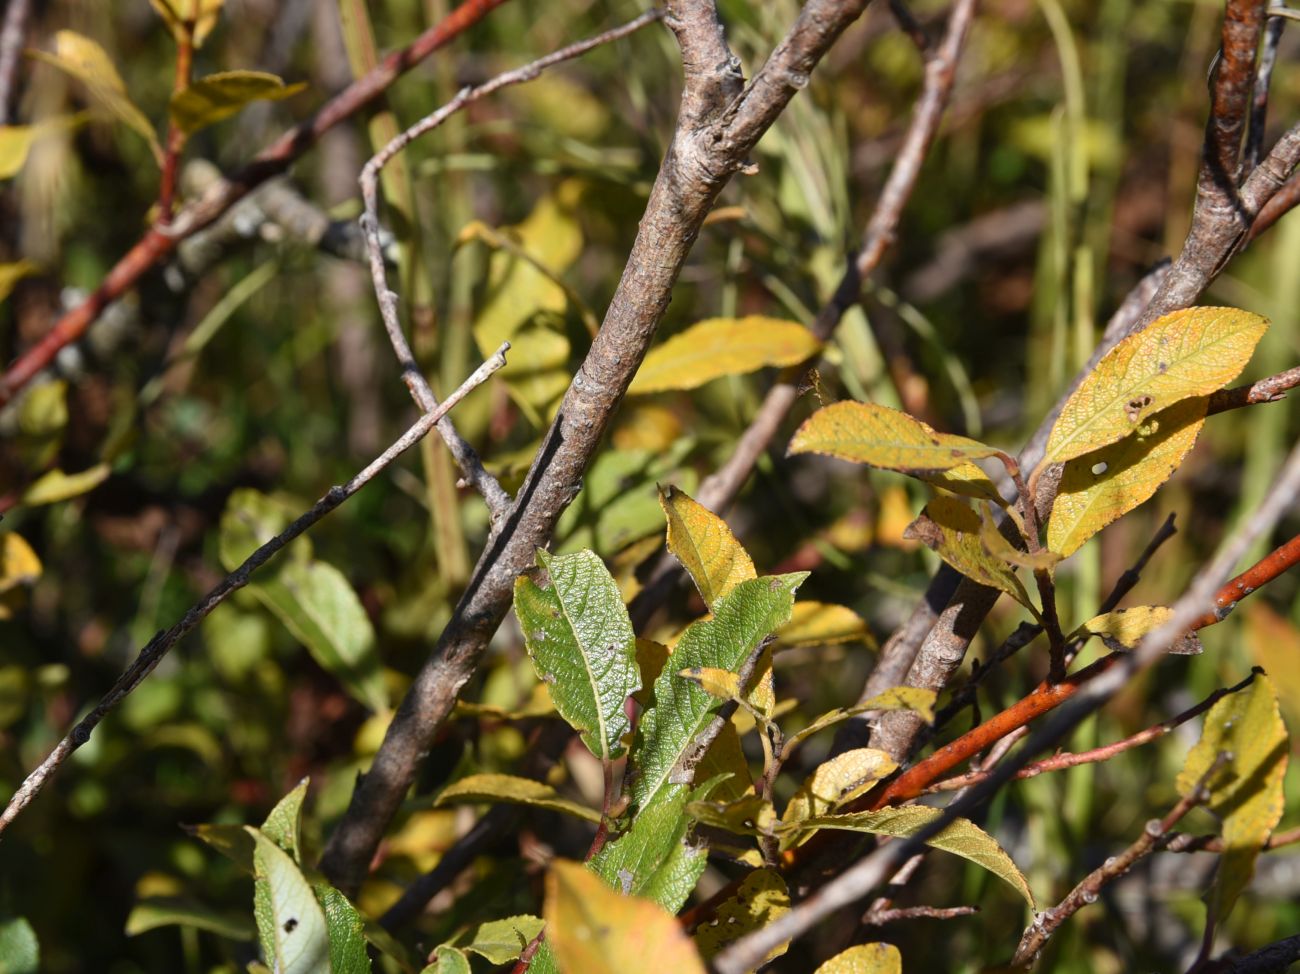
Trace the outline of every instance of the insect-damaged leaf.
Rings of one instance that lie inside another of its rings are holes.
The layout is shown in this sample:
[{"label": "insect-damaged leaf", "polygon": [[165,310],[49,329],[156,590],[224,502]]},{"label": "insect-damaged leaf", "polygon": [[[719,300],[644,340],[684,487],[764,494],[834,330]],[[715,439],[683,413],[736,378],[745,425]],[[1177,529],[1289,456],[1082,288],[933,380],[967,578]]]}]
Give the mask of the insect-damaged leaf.
[{"label": "insect-damaged leaf", "polygon": [[817,968],[814,974],[902,974],[902,965],[901,954],[894,945],[883,943],[872,943],[854,946],[829,959]]},{"label": "insect-damaged leaf", "polygon": [[681,491],[670,486],[660,490],[659,499],[667,520],[667,544],[669,549],[691,576],[706,604],[712,609],[718,599],[724,596],[742,581],[757,577],[753,563],[724,520]]},{"label": "insect-damaged leaf", "polygon": [[635,635],[616,583],[595,552],[585,551],[554,557],[539,549],[537,559],[549,576],[550,586],[544,589],[524,575],[516,581],[514,603],[525,636],[526,646],[539,678],[547,683],[558,711],[582,736],[583,741],[593,754],[605,761],[623,753],[622,738],[630,728],[624,701],[640,687]]},{"label": "insect-damaged leaf", "polygon": [[1230,757],[1206,782],[1209,792],[1208,809],[1221,819],[1224,848],[1211,900],[1220,921],[1227,916],[1243,889],[1249,884],[1259,852],[1281,817],[1284,804],[1283,783],[1289,756],[1288,734],[1279,712],[1274,686],[1267,676],[1259,673],[1248,687],[1217,702],[1206,716],[1201,739],[1190,752],[1176,782],[1180,793],[1188,796],[1223,753]]},{"label": "insect-damaged leaf", "polygon": [[[1159,606],[1136,606],[1117,610],[1097,616],[1083,624],[1070,638],[1076,637],[1085,633],[1099,636],[1108,648],[1114,651],[1132,651],[1148,633],[1156,629],[1171,618],[1172,609]],[[1198,636],[1192,632],[1186,634],[1174,643],[1168,652],[1178,655],[1197,655],[1203,650]]]},{"label": "insect-damaged leaf", "polygon": [[712,740],[705,732],[721,702],[697,684],[678,675],[680,670],[696,667],[739,671],[765,638],[789,619],[795,589],[807,576],[807,572],[753,579],[740,583],[731,593],[718,601],[713,618],[694,622],[679,639],[670,662],[654,685],[655,704],[642,716],[632,760],[636,772],[630,793],[639,810],[680,791],[692,780],[694,768]]},{"label": "insect-damaged leaf", "polygon": [[325,915],[310,886],[288,854],[258,830],[247,827],[255,845],[253,862],[255,871],[254,916],[264,957],[273,970],[287,974],[314,974],[331,971],[329,938]]},{"label": "insect-damaged leaf", "polygon": [[895,771],[899,765],[886,752],[871,748],[860,748],[843,753],[822,763],[807,778],[791,798],[782,815],[782,824],[788,828],[782,838],[782,847],[787,848],[798,843],[805,835],[797,827],[800,823],[813,818],[827,815],[845,802],[863,793]]},{"label": "insect-damaged leaf", "polygon": [[1003,591],[1037,614],[1027,592],[1011,566],[991,553],[980,538],[981,518],[966,503],[956,498],[941,494],[932,498],[920,516],[906,531],[904,537],[921,541],[937,553],[946,562],[962,574],[976,582]]},{"label": "insect-damaged leaf", "polygon": [[[692,937],[704,961],[710,961],[728,946],[742,937],[774,922],[789,911],[790,903],[788,888],[780,873],[772,869],[763,868],[755,870],[747,875],[734,895],[718,906],[712,918],[699,926]],[[770,961],[784,954],[788,946],[788,941],[773,948],[764,960]]]},{"label": "insect-damaged leaf", "polygon": [[1193,397],[1168,408],[1142,424],[1138,430],[1115,443],[1071,460],[1065,464],[1048,525],[1047,540],[1049,549],[1067,558],[1103,528],[1146,501],[1170,477],[1193,447],[1204,421],[1208,401],[1206,397]]},{"label": "insect-damaged leaf", "polygon": [[544,914],[548,943],[563,974],[622,974],[644,969],[652,957],[655,969],[682,974],[706,974],[706,970],[691,939],[672,915],[652,901],[619,893],[578,863],[555,861],[547,876]]},{"label": "insect-damaged leaf", "polygon": [[794,435],[789,450],[790,454],[815,453],[913,475],[958,494],[1002,502],[991,480],[971,460],[1000,456],[1001,451],[965,437],[940,433],[906,413],[876,404],[845,401],[826,406],[812,415]]},{"label": "insect-damaged leaf", "polygon": [[285,99],[303,90],[306,84],[287,85],[276,75],[257,71],[242,70],[213,74],[200,78],[172,96],[170,104],[170,116],[177,128],[188,135],[226,119],[255,101],[272,101]]},{"label": "insect-damaged leaf", "polygon": [[554,788],[540,781],[505,774],[485,773],[467,776],[447,786],[438,796],[434,806],[483,802],[501,802],[526,805],[553,811],[564,812],[594,822],[600,822],[600,812],[562,798]]},{"label": "insect-damaged leaf", "polygon": [[[1008,855],[993,838],[969,820],[958,818],[926,842],[928,846],[960,856],[988,870],[1012,886],[1033,909],[1036,905],[1025,878]],[[914,805],[875,811],[814,818],[797,824],[798,828],[835,828],[896,837],[907,837],[913,835],[944,814],[940,809]]]},{"label": "insect-damaged leaf", "polygon": [[1269,324],[1266,318],[1240,309],[1210,307],[1184,309],[1160,318],[1144,330],[1121,341],[1104,356],[1065,403],[1049,437],[1043,464],[1063,462],[1109,445],[1136,430],[1149,417],[1182,400],[1212,393],[1239,375]]},{"label": "insect-damaged leaf", "polygon": [[675,335],[648,353],[628,391],[632,395],[696,388],[718,377],[752,372],[762,367],[795,365],[812,357],[822,345],[809,330],[798,323],[759,316],[748,316],[739,319],[723,318],[702,321]]}]

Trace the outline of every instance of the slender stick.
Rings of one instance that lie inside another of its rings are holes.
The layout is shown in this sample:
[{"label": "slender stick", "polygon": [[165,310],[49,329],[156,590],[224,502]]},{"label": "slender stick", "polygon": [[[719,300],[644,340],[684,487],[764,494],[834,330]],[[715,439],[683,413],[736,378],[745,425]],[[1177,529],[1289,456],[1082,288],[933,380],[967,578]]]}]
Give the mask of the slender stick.
[{"label": "slender stick", "polygon": [[[186,141],[186,134],[173,118],[169,120],[159,187],[157,223],[160,228],[166,228],[171,222],[173,206],[180,165],[180,160]],[[194,58],[193,19],[184,24],[184,31],[177,44],[173,97],[183,91],[190,85]]]},{"label": "slender stick", "polygon": [[[403,332],[399,314],[398,296],[388,286],[378,214],[378,182],[381,171],[397,155],[419,137],[437,128],[463,108],[503,88],[535,79],[547,68],[579,56],[597,47],[628,35],[663,16],[662,10],[652,9],[624,25],[568,46],[519,68],[503,73],[476,87],[462,89],[453,99],[394,138],[369,160],[361,172],[360,181],[365,211],[360,221],[368,255],[372,280],[386,331],[402,370],[402,377],[416,403],[426,412],[436,407],[437,399],[418,366]],[[448,417],[438,424],[438,431],[451,451],[466,482],[482,494],[494,522],[504,516],[511,507],[511,499],[495,478],[485,470],[476,452],[459,434]]]},{"label": "slender stick", "polygon": [[426,413],[383,453],[345,484],[333,487],[283,531],[259,547],[170,628],[159,632],[142,649],[136,659],[90,713],[75,725],[44,761],[28,775],[0,814],[0,834],[34,800],[49,779],[75,750],[89,741],[91,733],[101,720],[136,688],[175,645],[230,595],[246,585],[253,573],[287,545],[356,493],[431,430],[439,420],[468,394],[504,365],[509,343],[505,343],[433,412]]},{"label": "slender stick", "polygon": [[33,4],[31,0],[9,0],[0,29],[0,125],[11,125],[15,119],[14,108],[18,71],[21,60],[21,53]]}]

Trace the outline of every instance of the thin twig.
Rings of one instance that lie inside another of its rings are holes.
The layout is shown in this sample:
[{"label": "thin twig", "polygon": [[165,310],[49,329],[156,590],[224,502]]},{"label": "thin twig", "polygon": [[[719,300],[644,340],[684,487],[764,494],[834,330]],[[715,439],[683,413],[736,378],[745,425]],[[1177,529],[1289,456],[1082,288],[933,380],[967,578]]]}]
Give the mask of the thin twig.
[{"label": "thin twig", "polygon": [[1271,83],[1271,78],[1276,61],[1278,48],[1285,25],[1285,17],[1277,16],[1284,0],[1272,0],[1269,11],[1270,15],[1264,29],[1264,38],[1259,57],[1249,118],[1249,125],[1240,169],[1242,173],[1250,173],[1258,164],[1262,153]]},{"label": "thin twig", "polygon": [[[170,225],[180,168],[180,160],[186,141],[186,133],[173,117],[169,121],[161,172],[157,208],[157,226],[164,228]],[[194,55],[194,21],[184,23],[182,35],[177,41],[177,46],[173,93],[173,98],[190,86]]]},{"label": "thin twig", "polygon": [[1120,854],[1110,858],[1076,885],[1072,891],[1056,906],[1037,914],[1023,936],[1011,962],[1012,967],[1028,967],[1056,930],[1069,918],[1085,906],[1096,901],[1104,887],[1124,876],[1140,861],[1158,849],[1175,826],[1194,808],[1207,802],[1210,796],[1207,784],[1229,758],[1221,752],[1191,790],[1181,798],[1163,819],[1153,819],[1147,823],[1138,839]]},{"label": "thin twig", "polygon": [[893,922],[924,918],[931,919],[951,919],[980,913],[980,906],[963,906],[943,908],[924,906],[889,908],[869,911],[861,920],[865,926],[880,926]]},{"label": "thin twig", "polygon": [[0,24],[0,125],[11,125],[15,119],[14,109],[16,98],[18,71],[21,61],[21,54],[33,4],[31,0],[9,0],[5,10],[3,24]]},{"label": "thin twig", "polygon": [[140,684],[174,646],[230,595],[246,585],[254,572],[287,545],[356,493],[431,430],[439,420],[468,394],[504,365],[509,343],[503,343],[500,349],[482,365],[434,411],[425,414],[382,454],[345,484],[333,487],[283,531],[259,547],[170,628],[159,632],[142,649],[136,659],[90,713],[75,725],[44,761],[28,775],[11,798],[0,818],[0,834],[33,801],[48,780],[75,750],[89,741],[91,733],[101,720]]},{"label": "thin twig", "polygon": [[[437,399],[415,360],[400,323],[398,295],[389,289],[380,234],[378,187],[379,174],[390,161],[418,138],[432,131],[465,107],[503,88],[535,79],[547,68],[579,56],[597,47],[628,35],[663,17],[662,10],[653,9],[623,25],[568,46],[519,68],[503,73],[476,87],[463,89],[447,103],[394,138],[370,159],[362,170],[360,181],[365,208],[361,223],[368,254],[372,280],[384,325],[402,371],[402,377],[416,403],[425,411],[436,408]],[[438,431],[452,453],[466,482],[483,495],[493,521],[497,521],[509,511],[512,500],[495,478],[485,470],[476,452],[460,435],[449,418],[438,424]]]}]

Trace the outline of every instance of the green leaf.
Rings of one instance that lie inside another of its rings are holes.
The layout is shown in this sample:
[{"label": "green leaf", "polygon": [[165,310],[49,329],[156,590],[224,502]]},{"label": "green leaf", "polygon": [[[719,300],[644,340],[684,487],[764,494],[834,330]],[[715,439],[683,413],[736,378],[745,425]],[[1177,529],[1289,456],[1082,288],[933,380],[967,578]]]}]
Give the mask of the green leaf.
[{"label": "green leaf", "polygon": [[[162,927],[177,925],[207,931],[228,939],[239,941],[252,941],[257,932],[245,913],[224,913],[182,897],[151,897],[140,901],[133,907],[126,921],[125,932],[126,936],[135,936]],[[0,971],[8,969],[0,961]]]},{"label": "green leaf", "polygon": [[[928,846],[960,856],[988,870],[1012,886],[1032,909],[1036,907],[1026,880],[1009,856],[994,839],[969,820],[957,819],[936,835],[925,841]],[[813,818],[797,824],[798,828],[832,828],[897,837],[907,837],[916,833],[943,815],[942,810],[923,806],[905,806],[877,811]]]},{"label": "green leaf", "polygon": [[1206,307],[1180,310],[1160,318],[1144,330],[1121,341],[1103,357],[1066,402],[1050,434],[1043,464],[1060,463],[1104,447],[1136,431],[1149,417],[1182,400],[1211,394],[1239,375],[1269,324],[1262,316],[1236,309]]},{"label": "green leaf", "polygon": [[529,915],[518,915],[481,924],[475,931],[469,943],[462,949],[476,953],[486,958],[494,965],[501,965],[517,959],[525,948],[543,929],[543,919]]},{"label": "green leaf", "polygon": [[816,453],[915,476],[956,493],[1002,502],[993,482],[970,461],[1000,456],[1002,451],[962,436],[940,433],[906,413],[877,404],[846,401],[826,406],[814,413],[795,433],[789,448],[790,454]]},{"label": "green leaf", "polygon": [[809,330],[798,323],[760,316],[701,320],[649,351],[628,390],[629,395],[693,389],[719,377],[748,373],[767,366],[789,366],[808,360],[820,350],[821,344]]},{"label": "green leaf", "polygon": [[547,939],[560,970],[566,974],[621,974],[644,969],[651,958],[655,969],[680,974],[707,974],[693,943],[673,916],[651,900],[620,894],[579,864],[556,860],[547,875],[544,913],[547,929]]},{"label": "green leaf", "polygon": [[[233,571],[258,548],[283,531],[290,521],[290,511],[283,502],[250,488],[238,488],[230,494],[220,522],[218,540],[218,555],[226,571]],[[310,540],[304,537],[292,543],[287,550],[291,556],[305,559],[311,556]]]},{"label": "green leaf", "polygon": [[108,464],[100,464],[70,475],[60,470],[53,470],[46,473],[29,486],[22,496],[21,505],[29,507],[62,502],[86,494],[105,481],[112,471]]},{"label": "green leaf", "polygon": [[[1081,625],[1069,638],[1073,639],[1085,634],[1099,636],[1111,651],[1133,651],[1148,633],[1158,628],[1172,617],[1172,609],[1159,606],[1137,606],[1117,610],[1097,616]],[[1189,632],[1174,643],[1169,652],[1178,655],[1197,655],[1203,651],[1199,638],[1195,632]]]},{"label": "green leaf", "polygon": [[753,563],[724,520],[680,490],[670,486],[660,490],[659,499],[667,520],[667,547],[690,575],[710,609],[740,582],[757,577]]},{"label": "green leaf", "polygon": [[[705,961],[710,961],[730,945],[742,937],[774,922],[789,911],[790,899],[787,886],[780,873],[775,870],[765,868],[755,870],[747,875],[734,895],[718,906],[711,920],[704,922],[696,929],[693,938],[701,956]],[[783,955],[788,947],[788,941],[773,948],[766,957],[765,963]]]},{"label": "green leaf", "polygon": [[583,743],[598,757],[606,761],[623,754],[622,738],[631,730],[625,707],[627,697],[640,688],[640,674],[636,659],[636,638],[616,583],[597,554],[587,551],[554,557],[539,549],[537,559],[549,576],[550,586],[544,589],[524,575],[515,581],[514,607],[524,632],[527,649],[540,679],[547,683],[558,712],[582,735]]},{"label": "green leaf", "polygon": [[254,915],[265,962],[279,974],[319,974],[330,971],[330,946],[325,916],[310,887],[295,863],[280,847],[255,829],[246,827],[255,844],[254,860],[255,868]]},{"label": "green leaf", "polygon": [[303,860],[300,838],[302,810],[309,786],[309,778],[303,778],[296,787],[279,801],[269,814],[261,827],[261,832],[282,849],[291,855],[295,862],[301,864]]},{"label": "green leaf", "polygon": [[1153,416],[1130,435],[1110,445],[1071,460],[1065,464],[1048,524],[1047,547],[1068,557],[1103,528],[1149,499],[1171,476],[1194,446],[1204,421],[1208,401],[1207,397],[1192,397]]},{"label": "green leaf", "polygon": [[1221,819],[1224,849],[1211,898],[1216,919],[1225,919],[1252,878],[1256,858],[1282,816],[1284,805],[1283,783],[1289,756],[1288,737],[1271,680],[1260,672],[1246,689],[1223,698],[1207,713],[1201,738],[1190,752],[1176,782],[1180,794],[1189,795],[1223,753],[1229,758],[1208,780],[1209,797],[1208,809]]},{"label": "green leaf", "polygon": [[304,89],[306,84],[285,85],[284,81],[275,75],[264,72],[241,70],[209,75],[195,81],[171,97],[170,116],[174,125],[188,136],[230,117],[255,101],[275,101],[291,97]]},{"label": "green leaf", "polygon": [[852,610],[844,606],[811,601],[798,601],[793,607],[790,621],[777,630],[774,649],[778,651],[798,647],[834,645],[849,642],[862,642],[875,649],[875,639],[864,620]]},{"label": "green leaf", "polygon": [[312,888],[324,914],[329,946],[329,974],[369,974],[372,969],[368,953],[367,940],[364,932],[365,922],[358,911],[342,892],[325,883],[316,883]]},{"label": "green leaf", "polygon": [[468,958],[460,949],[447,945],[440,945],[435,949],[432,962],[422,969],[420,974],[472,974],[472,969]]},{"label": "green leaf", "polygon": [[642,715],[632,762],[637,771],[631,787],[632,800],[641,811],[686,787],[693,779],[694,766],[706,751],[712,735],[703,735],[720,702],[696,684],[677,675],[680,670],[692,667],[713,667],[738,672],[767,636],[789,620],[795,590],[808,573],[786,574],[743,581],[717,603],[712,619],[697,621],[687,628],[674,650],[672,661],[655,683],[655,704]]},{"label": "green leaf", "polygon": [[630,829],[615,840],[606,844],[588,866],[609,884],[627,894],[640,896],[651,900],[673,913],[680,909],[694,888],[706,865],[706,850],[687,841],[690,822],[683,809],[689,800],[702,798],[705,790],[703,786],[692,793],[680,792],[675,800],[665,800],[637,814]]},{"label": "green leaf", "polygon": [[820,716],[805,728],[785,739],[784,753],[788,755],[793,748],[812,735],[828,727],[859,714],[874,711],[908,710],[915,712],[928,724],[934,721],[934,705],[938,695],[933,690],[910,687],[898,687],[886,690],[862,703],[850,707],[838,708]]},{"label": "green leaf", "polygon": [[831,958],[818,967],[813,974],[903,974],[901,954],[894,945],[883,943],[871,943],[852,947]]},{"label": "green leaf", "polygon": [[1037,615],[1037,611],[1013,568],[989,552],[980,537],[981,519],[964,501],[945,495],[936,495],[927,505],[918,519],[906,530],[904,537],[921,541],[937,553],[946,562],[963,575],[980,584],[998,589],[1010,595]]},{"label": "green leaf", "polygon": [[0,920],[0,970],[5,974],[39,974],[39,945],[36,935],[29,922],[24,917]]},{"label": "green leaf", "polygon": [[601,820],[600,812],[560,797],[554,788],[540,781],[505,774],[485,773],[467,776],[447,786],[439,795],[434,804],[438,807],[446,805],[485,802],[522,804],[547,810],[567,813],[597,823]]},{"label": "green leaf", "polygon": [[157,161],[161,164],[163,152],[155,130],[149,121],[130,99],[123,81],[108,55],[101,46],[89,38],[70,30],[60,30],[54,35],[54,52],[31,51],[32,56],[53,66],[83,83],[93,102],[147,140]]}]

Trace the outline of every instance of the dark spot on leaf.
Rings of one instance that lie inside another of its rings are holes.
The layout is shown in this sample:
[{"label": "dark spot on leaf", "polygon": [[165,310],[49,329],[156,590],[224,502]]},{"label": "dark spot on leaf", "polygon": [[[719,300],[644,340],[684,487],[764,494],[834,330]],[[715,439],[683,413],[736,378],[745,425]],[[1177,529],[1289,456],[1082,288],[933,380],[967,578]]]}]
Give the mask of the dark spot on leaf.
[{"label": "dark spot on leaf", "polygon": [[1152,397],[1148,395],[1141,395],[1134,398],[1127,403],[1125,407],[1126,414],[1130,422],[1136,423],[1138,420],[1143,410],[1153,402]]},{"label": "dark spot on leaf", "polygon": [[295,918],[290,918],[284,923],[283,928],[286,933],[292,933],[298,925],[298,920]]},{"label": "dark spot on leaf", "polygon": [[1168,364],[1164,362],[1159,362],[1157,367],[1160,374],[1166,373],[1168,369]]}]

